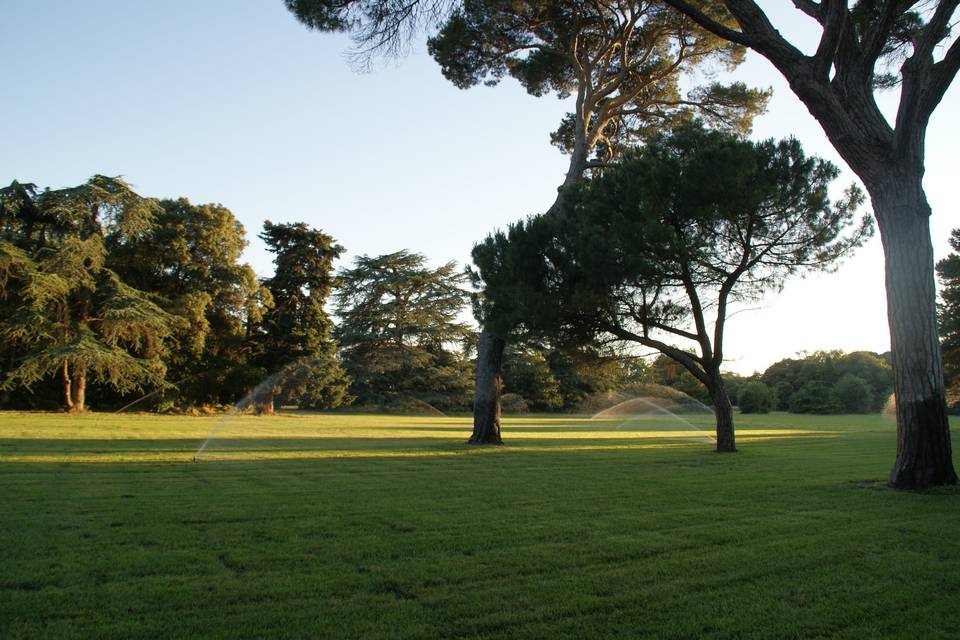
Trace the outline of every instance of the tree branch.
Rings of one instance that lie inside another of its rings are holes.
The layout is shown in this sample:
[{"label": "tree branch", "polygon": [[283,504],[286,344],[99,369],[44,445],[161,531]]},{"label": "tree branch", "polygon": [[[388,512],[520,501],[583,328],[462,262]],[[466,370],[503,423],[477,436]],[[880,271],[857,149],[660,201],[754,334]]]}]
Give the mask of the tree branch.
[{"label": "tree branch", "polygon": [[710,379],[706,374],[701,360],[690,353],[658,340],[645,336],[641,336],[615,325],[603,323],[600,328],[623,340],[635,342],[657,350],[684,366],[693,376],[706,386],[710,385]]},{"label": "tree branch", "polygon": [[744,32],[731,29],[710,17],[685,0],[665,0],[665,3],[680,11],[689,17],[702,27],[707,30],[725,39],[748,47],[752,47],[754,43],[753,37]]}]

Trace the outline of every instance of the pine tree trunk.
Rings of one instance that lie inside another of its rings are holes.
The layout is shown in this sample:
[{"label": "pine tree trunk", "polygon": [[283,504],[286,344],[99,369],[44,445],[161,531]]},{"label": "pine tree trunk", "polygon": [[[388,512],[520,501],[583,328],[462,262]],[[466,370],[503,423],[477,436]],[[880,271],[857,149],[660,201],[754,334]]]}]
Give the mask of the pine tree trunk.
[{"label": "pine tree trunk", "polygon": [[72,392],[71,378],[69,370],[69,366],[67,360],[64,360],[62,366],[62,373],[64,389],[64,399],[66,407],[68,411],[73,411],[74,407],[74,404]]},{"label": "pine tree trunk", "polygon": [[85,411],[85,399],[86,377],[84,369],[75,367],[73,375],[72,386],[73,397],[72,404],[70,408],[71,412],[79,413]]},{"label": "pine tree trunk", "polygon": [[502,359],[505,346],[504,339],[489,331],[483,331],[479,338],[475,385],[474,414],[474,429],[469,444],[502,444],[500,429],[500,393],[502,386]]},{"label": "pine tree trunk", "polygon": [[950,434],[946,408],[941,356],[936,315],[934,263],[929,227],[930,210],[921,186],[922,169],[905,176],[893,171],[880,189],[870,191],[883,242],[889,324],[890,328],[897,413],[897,456],[888,481],[891,487],[902,489],[917,489],[932,485],[953,484],[958,480],[953,466]]},{"label": "pine tree trunk", "polygon": [[735,436],[732,405],[729,398],[722,380],[717,373],[710,388],[711,395],[716,421],[716,452],[736,452]]}]

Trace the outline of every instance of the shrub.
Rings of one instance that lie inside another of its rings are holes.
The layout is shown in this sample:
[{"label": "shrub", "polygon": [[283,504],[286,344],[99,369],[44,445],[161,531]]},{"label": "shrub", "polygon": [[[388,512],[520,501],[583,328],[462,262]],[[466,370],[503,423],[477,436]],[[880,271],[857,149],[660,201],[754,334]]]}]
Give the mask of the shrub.
[{"label": "shrub", "polygon": [[845,413],[869,413],[873,406],[873,392],[866,380],[848,372],[838,380],[833,387],[833,394],[839,409]]},{"label": "shrub", "polygon": [[762,382],[756,381],[751,381],[740,386],[737,401],[739,408],[742,413],[768,413],[773,409],[776,404],[774,390]]},{"label": "shrub", "polygon": [[514,393],[507,393],[502,396],[500,400],[501,408],[502,412],[509,414],[517,414],[526,413],[530,410],[527,402],[521,395]]},{"label": "shrub", "polygon": [[839,413],[838,405],[830,387],[825,383],[818,380],[813,380],[806,383],[790,397],[789,408],[792,413],[823,414]]}]

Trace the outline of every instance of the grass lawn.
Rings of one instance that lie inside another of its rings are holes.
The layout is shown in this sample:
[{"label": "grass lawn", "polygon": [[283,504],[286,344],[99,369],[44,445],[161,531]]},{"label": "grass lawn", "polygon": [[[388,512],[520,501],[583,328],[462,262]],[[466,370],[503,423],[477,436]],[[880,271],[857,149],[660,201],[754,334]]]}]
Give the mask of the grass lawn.
[{"label": "grass lawn", "polygon": [[[555,415],[506,419],[504,447],[468,447],[469,418],[326,415],[198,418],[96,414],[84,416],[3,413],[0,421],[0,639],[19,638],[721,638],[957,638],[960,627],[960,488],[909,494],[884,487],[896,445],[892,420],[879,416],[737,416],[739,454],[713,454],[708,416],[616,422]],[[197,459],[196,452],[212,433],[213,438]]]}]

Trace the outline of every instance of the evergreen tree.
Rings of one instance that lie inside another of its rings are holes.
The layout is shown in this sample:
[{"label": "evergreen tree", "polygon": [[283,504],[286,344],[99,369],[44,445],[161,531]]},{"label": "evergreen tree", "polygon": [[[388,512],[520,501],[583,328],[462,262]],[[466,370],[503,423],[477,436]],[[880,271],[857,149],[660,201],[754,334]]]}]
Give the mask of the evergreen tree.
[{"label": "evergreen tree", "polygon": [[717,421],[717,450],[735,451],[732,409],[721,374],[727,308],[730,301],[751,299],[780,287],[791,274],[831,268],[843,255],[860,245],[871,230],[868,217],[857,223],[853,213],[862,196],[852,187],[841,202],[830,203],[827,188],[839,172],[831,163],[805,156],[797,140],[755,142],[689,125],[652,139],[646,147],[565,198],[561,212],[530,218],[488,238],[472,252],[480,280],[486,285],[484,315],[507,324],[525,325],[528,330],[590,344],[600,336],[654,348],[673,359],[698,381],[710,395]]},{"label": "evergreen tree", "polygon": [[354,267],[340,272],[341,287],[335,293],[336,314],[340,319],[336,334],[343,351],[344,365],[353,380],[351,390],[362,404],[385,405],[413,401],[425,402],[441,409],[468,409],[471,382],[465,348],[472,336],[469,326],[457,320],[467,304],[468,294],[462,287],[465,277],[452,262],[435,269],[428,268],[424,255],[403,251],[374,257],[363,255],[355,259]]},{"label": "evergreen tree", "polygon": [[2,192],[5,235],[10,239],[0,243],[0,269],[4,271],[2,297],[10,299],[10,286],[15,286],[16,307],[4,319],[3,340],[21,354],[6,375],[5,388],[29,387],[34,383],[60,375],[63,402],[70,411],[85,411],[88,382],[102,383],[121,392],[163,385],[165,370],[162,356],[176,319],[151,301],[145,293],[126,284],[106,265],[107,247],[138,236],[149,230],[157,211],[157,202],[140,197],[121,179],[96,175],[83,186],[37,193],[16,183]]},{"label": "evergreen tree", "polygon": [[272,413],[276,399],[303,407],[323,409],[349,404],[351,398],[347,392],[349,381],[338,358],[332,323],[324,307],[335,285],[333,263],[344,250],[332,237],[303,223],[275,224],[267,220],[260,237],[274,254],[275,274],[262,282],[272,297],[273,306],[265,315],[255,337],[257,352],[256,360],[269,375],[253,402],[261,412]]},{"label": "evergreen tree", "polygon": [[[684,0],[664,0],[707,30],[759,53],[776,68],[821,127],[833,146],[867,188],[883,242],[888,311],[897,402],[897,452],[889,484],[901,490],[956,483],[946,406],[942,360],[937,330],[935,273],[929,223],[931,211],[923,186],[926,133],[933,114],[960,70],[960,42],[955,35],[958,0],[931,0],[927,2],[794,0],[797,15],[819,36],[814,47],[807,29],[796,31],[801,37],[791,42],[755,0],[723,0],[707,3]],[[879,108],[878,94],[896,87],[897,113]]]},{"label": "evergreen tree", "polygon": [[162,401],[187,406],[202,404],[233,404],[245,391],[248,379],[262,377],[263,370],[251,371],[248,361],[248,327],[259,324],[265,312],[272,304],[270,292],[259,282],[250,265],[239,262],[247,243],[243,226],[226,207],[216,204],[195,205],[182,198],[175,200],[162,200],[154,224],[141,236],[110,248],[108,263],[126,283],[151,293],[165,310],[184,319],[184,328],[178,332],[167,357],[168,381],[177,385]]}]

